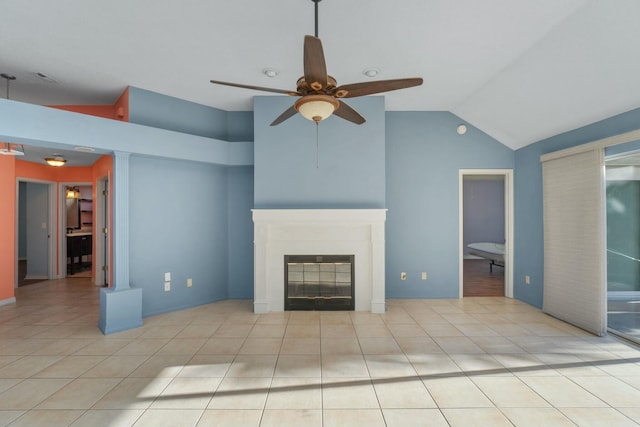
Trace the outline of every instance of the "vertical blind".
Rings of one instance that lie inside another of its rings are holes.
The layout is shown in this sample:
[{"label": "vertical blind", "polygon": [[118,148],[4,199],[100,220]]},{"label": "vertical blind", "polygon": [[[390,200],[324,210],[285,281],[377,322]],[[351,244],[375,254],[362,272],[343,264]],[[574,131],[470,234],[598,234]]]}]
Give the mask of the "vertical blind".
[{"label": "vertical blind", "polygon": [[603,149],[589,151],[548,160],[542,162],[543,178],[544,263],[544,288],[543,311],[553,316],[598,335],[606,333],[606,278],[604,182]]}]

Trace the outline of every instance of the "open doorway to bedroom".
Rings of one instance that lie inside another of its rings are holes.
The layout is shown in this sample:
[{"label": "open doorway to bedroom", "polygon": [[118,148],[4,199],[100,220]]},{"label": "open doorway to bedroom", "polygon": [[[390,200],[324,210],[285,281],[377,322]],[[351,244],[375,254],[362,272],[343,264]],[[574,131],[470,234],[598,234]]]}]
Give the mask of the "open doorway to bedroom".
[{"label": "open doorway to bedroom", "polygon": [[460,213],[460,257],[459,261],[460,297],[477,297],[512,296],[511,254],[512,240],[512,170],[460,170]]}]

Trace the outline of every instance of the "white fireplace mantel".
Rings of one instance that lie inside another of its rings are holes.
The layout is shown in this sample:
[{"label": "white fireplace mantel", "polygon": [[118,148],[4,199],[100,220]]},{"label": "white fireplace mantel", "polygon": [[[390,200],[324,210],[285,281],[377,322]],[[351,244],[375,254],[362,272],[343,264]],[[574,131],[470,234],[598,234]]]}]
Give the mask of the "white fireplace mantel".
[{"label": "white fireplace mantel", "polygon": [[355,289],[355,310],[381,313],[385,312],[385,231],[386,209],[253,209],[254,231],[254,312],[261,313],[284,310],[284,255],[354,255]]}]

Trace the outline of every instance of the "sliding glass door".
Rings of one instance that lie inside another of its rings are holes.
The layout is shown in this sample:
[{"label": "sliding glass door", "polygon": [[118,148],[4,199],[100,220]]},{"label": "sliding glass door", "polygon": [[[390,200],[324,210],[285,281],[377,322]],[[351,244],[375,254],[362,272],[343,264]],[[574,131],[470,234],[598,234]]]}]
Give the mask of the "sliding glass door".
[{"label": "sliding glass door", "polygon": [[632,340],[640,341],[640,155],[633,155],[606,161],[606,170],[607,239],[607,317],[609,330]]}]

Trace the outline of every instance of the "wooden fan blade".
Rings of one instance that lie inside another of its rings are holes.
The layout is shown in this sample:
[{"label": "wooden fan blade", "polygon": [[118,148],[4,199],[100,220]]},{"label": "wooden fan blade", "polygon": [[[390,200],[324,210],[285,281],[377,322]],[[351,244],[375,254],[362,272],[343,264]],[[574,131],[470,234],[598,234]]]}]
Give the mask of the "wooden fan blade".
[{"label": "wooden fan blade", "polygon": [[367,120],[363,117],[356,111],[351,107],[342,101],[340,101],[339,107],[335,110],[333,114],[341,118],[351,122],[359,125],[364,123]]},{"label": "wooden fan blade", "polygon": [[347,98],[356,97],[402,89],[421,85],[423,82],[423,78],[405,78],[403,79],[383,80],[379,81],[365,82],[343,85],[336,88],[334,92],[336,97],[343,98]]},{"label": "wooden fan blade", "polygon": [[235,83],[226,82],[213,80],[210,80],[211,83],[241,88],[256,90],[276,93],[285,94],[293,96],[301,96],[303,95],[295,91],[285,90],[255,86]]},{"label": "wooden fan blade", "polygon": [[325,60],[322,45],[320,39],[316,37],[307,35],[304,40],[304,77],[306,82],[312,90],[319,91],[326,87],[328,79]]},{"label": "wooden fan blade", "polygon": [[297,113],[297,111],[294,106],[292,106],[286,110],[271,123],[270,126],[275,126],[283,122],[293,116]]}]

